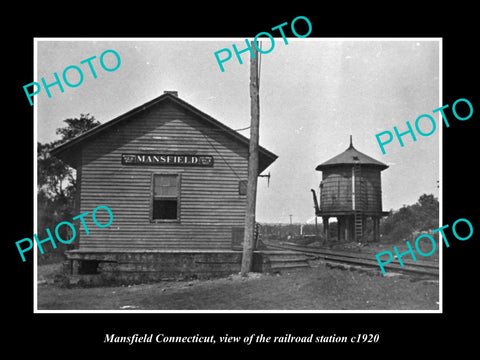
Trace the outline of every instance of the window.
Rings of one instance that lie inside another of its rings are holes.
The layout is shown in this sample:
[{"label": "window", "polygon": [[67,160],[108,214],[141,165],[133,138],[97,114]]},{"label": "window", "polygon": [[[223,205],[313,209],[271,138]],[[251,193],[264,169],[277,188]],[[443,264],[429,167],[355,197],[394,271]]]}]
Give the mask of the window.
[{"label": "window", "polygon": [[179,192],[180,176],[177,174],[153,174],[153,191],[152,220],[179,220]]}]

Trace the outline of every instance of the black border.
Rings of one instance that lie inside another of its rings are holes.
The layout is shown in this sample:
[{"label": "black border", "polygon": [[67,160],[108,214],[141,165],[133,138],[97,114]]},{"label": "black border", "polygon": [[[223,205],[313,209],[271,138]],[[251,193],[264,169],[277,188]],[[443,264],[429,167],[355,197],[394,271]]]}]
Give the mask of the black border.
[{"label": "black border", "polygon": [[[275,352],[294,347],[295,351],[316,349],[312,356],[325,357],[325,351],[333,350],[338,356],[345,349],[367,354],[391,355],[394,351],[406,356],[416,356],[423,352],[434,356],[447,349],[467,351],[475,346],[477,324],[470,320],[477,309],[476,284],[479,224],[474,197],[478,197],[476,128],[480,111],[478,96],[478,65],[475,8],[466,4],[441,4],[423,9],[405,2],[370,8],[364,2],[354,5],[340,4],[339,8],[331,9],[319,3],[311,3],[297,10],[290,4],[276,4],[281,11],[275,14],[270,7],[265,13],[246,4],[223,4],[218,7],[202,5],[201,12],[184,3],[181,10],[158,6],[157,12],[139,5],[126,11],[113,4],[104,13],[94,5],[72,11],[71,17],[47,6],[37,10],[33,4],[17,12],[9,10],[19,18],[3,23],[8,55],[4,55],[7,83],[4,94],[7,98],[8,115],[3,119],[9,135],[17,141],[8,143],[10,149],[15,148],[15,156],[4,156],[4,177],[8,190],[5,225],[6,235],[2,245],[6,268],[4,272],[7,319],[4,343],[16,353],[25,353],[27,345],[34,356],[49,354],[54,358],[74,355],[137,354],[145,351],[157,357],[167,356],[166,350],[174,350],[176,357],[182,350],[211,353],[215,350],[265,350]],[[466,242],[453,241],[451,247],[444,250],[444,314],[41,314],[33,314],[33,263],[31,254],[23,264],[13,242],[33,234],[33,109],[28,105],[22,86],[31,82],[33,77],[33,37],[194,37],[249,37],[300,15],[308,17],[313,25],[312,37],[443,37],[443,104],[451,104],[459,98],[468,98],[474,107],[474,117],[465,122],[453,121],[451,127],[443,130],[443,224],[451,224],[459,218],[468,218],[474,225],[474,236]],[[324,345],[257,345],[248,347],[241,345],[204,346],[200,345],[138,346],[103,344],[104,334],[161,333],[180,335],[192,333],[243,335],[253,333],[271,335],[319,333],[323,334],[352,335],[359,333],[380,333],[381,343],[356,346]]]}]

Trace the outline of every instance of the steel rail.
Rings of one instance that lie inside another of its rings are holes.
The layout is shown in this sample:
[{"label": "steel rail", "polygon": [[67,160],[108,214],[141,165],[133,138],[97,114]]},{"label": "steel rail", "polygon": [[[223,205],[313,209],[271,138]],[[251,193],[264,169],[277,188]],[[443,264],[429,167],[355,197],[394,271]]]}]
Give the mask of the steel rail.
[{"label": "steel rail", "polygon": [[[301,252],[302,253],[312,255],[323,260],[369,267],[378,268],[378,271],[381,272],[377,260],[368,254],[347,252],[343,251],[336,251],[325,249],[316,249],[297,245],[281,243],[282,244],[274,244],[269,242],[264,244],[269,248],[284,249]],[[439,266],[437,261],[420,261],[416,262],[412,260],[402,260],[404,266],[401,265],[397,258],[383,267],[388,271],[389,270],[406,273],[413,273],[434,276],[439,276]]]}]

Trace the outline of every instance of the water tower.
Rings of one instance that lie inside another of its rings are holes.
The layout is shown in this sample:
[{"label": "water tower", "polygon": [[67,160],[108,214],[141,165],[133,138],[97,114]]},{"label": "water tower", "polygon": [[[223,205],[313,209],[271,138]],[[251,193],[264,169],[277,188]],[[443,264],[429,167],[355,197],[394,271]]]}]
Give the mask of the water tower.
[{"label": "water tower", "polygon": [[316,171],[322,171],[322,180],[320,184],[320,194],[318,203],[315,190],[312,189],[314,200],[316,216],[321,216],[323,221],[325,242],[328,240],[328,221],[330,217],[336,217],[338,228],[337,236],[339,241],[365,241],[364,234],[368,218],[373,220],[373,241],[379,241],[379,222],[381,217],[387,215],[382,209],[381,172],[386,169],[387,165],[370,157],[354,148],[352,143],[352,139],[350,135],[350,145],[344,152],[317,166]]}]

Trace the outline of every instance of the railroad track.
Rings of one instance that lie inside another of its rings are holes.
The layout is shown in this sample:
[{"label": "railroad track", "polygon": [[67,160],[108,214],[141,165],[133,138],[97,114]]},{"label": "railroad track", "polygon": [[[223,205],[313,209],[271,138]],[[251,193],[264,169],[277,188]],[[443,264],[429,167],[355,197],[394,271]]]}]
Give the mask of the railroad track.
[{"label": "railroad track", "polygon": [[[271,243],[269,242],[264,244],[271,249],[279,249],[297,251],[305,254],[312,255],[316,258],[330,262],[339,263],[370,268],[376,268],[381,273],[379,265],[374,254],[359,253],[343,251],[337,251],[325,249],[321,249],[302,246],[286,243]],[[384,265],[386,272],[399,272],[411,274],[424,275],[438,277],[439,273],[439,265],[437,261],[429,261],[419,260],[415,261],[408,259],[401,259],[404,264],[403,268],[395,257],[390,264]]]}]

